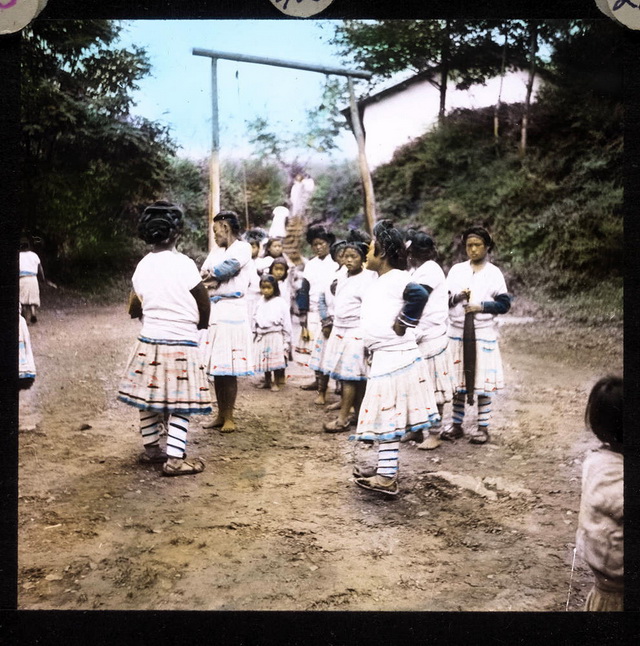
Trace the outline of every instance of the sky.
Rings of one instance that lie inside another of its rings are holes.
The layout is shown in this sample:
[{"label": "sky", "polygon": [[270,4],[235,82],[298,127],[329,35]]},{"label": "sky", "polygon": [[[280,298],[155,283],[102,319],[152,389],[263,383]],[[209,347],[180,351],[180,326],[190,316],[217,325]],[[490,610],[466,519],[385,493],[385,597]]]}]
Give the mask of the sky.
[{"label": "sky", "polygon": [[[347,68],[328,41],[333,34],[332,21],[290,20],[205,20],[150,20],[146,21],[123,21],[119,46],[125,47],[134,44],[145,49],[152,67],[151,74],[139,83],[140,89],[132,94],[135,104],[132,113],[169,126],[172,138],[181,146],[178,155],[195,159],[207,158],[211,149],[211,58],[193,55],[192,48],[199,48],[343,68]],[[320,105],[325,79],[325,74],[219,59],[218,64],[218,96],[221,157],[251,151],[246,123],[261,115],[286,135],[304,131],[308,111],[314,111]],[[357,154],[355,140],[349,132],[340,138],[340,150],[336,158],[354,158]]]}]

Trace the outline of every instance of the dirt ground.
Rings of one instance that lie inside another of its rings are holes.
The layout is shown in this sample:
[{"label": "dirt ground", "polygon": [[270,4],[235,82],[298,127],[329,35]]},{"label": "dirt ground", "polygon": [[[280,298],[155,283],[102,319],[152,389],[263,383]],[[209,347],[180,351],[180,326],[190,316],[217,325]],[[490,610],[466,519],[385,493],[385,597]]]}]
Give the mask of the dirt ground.
[{"label": "dirt ground", "polygon": [[202,429],[205,419],[193,416],[187,452],[207,461],[202,475],[162,478],[159,467],[136,464],[141,448],[136,410],[116,401],[117,385],[140,324],[127,318],[124,306],[97,306],[45,293],[38,323],[30,327],[38,375],[33,389],[21,394],[19,485],[19,609],[289,610],[580,611],[591,582],[591,574],[578,557],[572,567],[583,457],[597,442],[584,430],[583,415],[587,394],[597,377],[622,370],[622,329],[564,327],[559,321],[503,316],[502,351],[508,387],[494,399],[491,443],[479,447],[460,440],[427,452],[405,444],[400,451],[400,495],[390,499],[358,488],[351,479],[353,461],[375,463],[375,450],[348,441],[345,434],[325,434],[320,426],[328,413],[313,404],[314,393],[299,390],[310,374],[297,366],[288,370],[288,386],[278,394],[254,388],[257,378],[240,379],[236,434]]}]

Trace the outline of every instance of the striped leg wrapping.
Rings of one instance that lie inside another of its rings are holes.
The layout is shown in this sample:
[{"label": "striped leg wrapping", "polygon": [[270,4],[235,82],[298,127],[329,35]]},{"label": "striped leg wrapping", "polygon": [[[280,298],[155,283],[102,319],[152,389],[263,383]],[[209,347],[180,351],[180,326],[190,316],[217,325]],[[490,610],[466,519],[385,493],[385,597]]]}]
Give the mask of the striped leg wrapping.
[{"label": "striped leg wrapping", "polygon": [[377,474],[386,477],[392,477],[396,475],[398,471],[398,462],[400,441],[392,441],[390,442],[381,442],[378,447]]},{"label": "striped leg wrapping", "polygon": [[142,437],[143,444],[145,447],[160,443],[159,442],[160,432],[162,426],[163,418],[162,414],[150,412],[151,411],[140,410],[140,430]]},{"label": "striped leg wrapping", "polygon": [[189,418],[182,415],[174,414],[169,417],[167,444],[167,456],[177,458],[183,458],[185,453],[187,436],[189,424]]},{"label": "striped leg wrapping", "polygon": [[478,395],[478,426],[484,428],[488,430],[491,410],[491,397],[486,395]]}]

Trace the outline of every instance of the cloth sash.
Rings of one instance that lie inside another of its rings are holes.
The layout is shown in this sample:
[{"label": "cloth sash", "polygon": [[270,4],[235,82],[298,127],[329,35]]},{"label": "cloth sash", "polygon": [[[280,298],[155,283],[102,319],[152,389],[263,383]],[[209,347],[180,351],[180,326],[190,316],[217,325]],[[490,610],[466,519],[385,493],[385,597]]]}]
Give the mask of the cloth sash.
[{"label": "cloth sash", "polygon": [[475,379],[476,367],[476,341],[474,319],[474,313],[467,313],[465,316],[463,332],[463,365],[464,369],[465,385],[467,393],[467,400],[468,404],[473,405],[474,401]]}]

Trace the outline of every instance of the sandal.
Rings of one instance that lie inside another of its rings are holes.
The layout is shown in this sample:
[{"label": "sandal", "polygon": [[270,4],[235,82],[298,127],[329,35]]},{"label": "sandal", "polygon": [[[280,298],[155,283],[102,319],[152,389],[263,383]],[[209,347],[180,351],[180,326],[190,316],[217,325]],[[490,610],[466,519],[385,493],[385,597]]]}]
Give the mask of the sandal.
[{"label": "sandal", "polygon": [[484,428],[481,427],[469,434],[469,442],[473,444],[485,444],[489,440],[489,436],[488,431]]},{"label": "sandal", "polygon": [[204,462],[198,458],[188,461],[184,457],[179,466],[172,466],[167,463],[163,464],[162,473],[165,476],[173,476],[188,475],[200,473],[204,470],[205,466]]},{"label": "sandal", "polygon": [[324,431],[328,433],[334,433],[345,432],[350,430],[350,424],[348,420],[344,425],[340,424],[338,418],[336,419],[330,422],[324,422],[323,427]]},{"label": "sandal", "polygon": [[435,434],[429,434],[422,443],[418,444],[416,448],[423,450],[433,450],[437,448],[441,445],[441,442]]},{"label": "sandal", "polygon": [[140,454],[138,458],[138,463],[143,465],[147,465],[164,463],[168,460],[168,456],[165,451],[160,451],[154,455],[150,455],[145,451]]},{"label": "sandal", "polygon": [[458,439],[463,437],[464,433],[462,426],[455,423],[448,427],[440,433],[440,439],[451,441]]},{"label": "sandal", "polygon": [[353,470],[353,476],[357,478],[370,478],[376,475],[377,471],[377,467],[370,467],[354,465]]},{"label": "sandal", "polygon": [[405,443],[410,441],[414,441],[417,443],[422,443],[424,440],[424,435],[422,430],[415,431],[407,431],[400,439],[400,443]]},{"label": "sandal", "polygon": [[359,486],[365,489],[383,493],[388,495],[395,496],[399,493],[397,477],[384,477],[377,474],[371,477],[359,477],[355,479],[355,483]]}]

